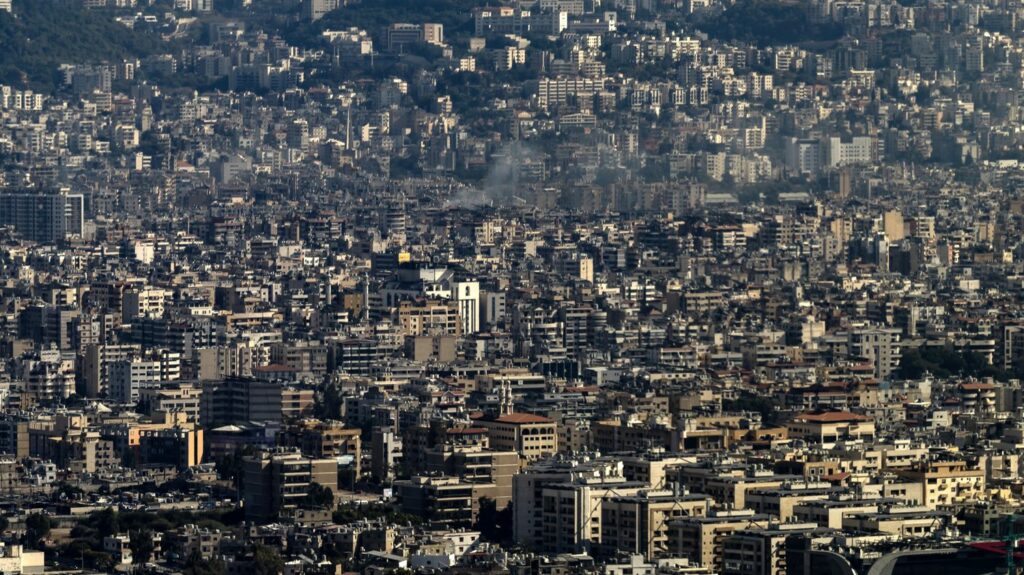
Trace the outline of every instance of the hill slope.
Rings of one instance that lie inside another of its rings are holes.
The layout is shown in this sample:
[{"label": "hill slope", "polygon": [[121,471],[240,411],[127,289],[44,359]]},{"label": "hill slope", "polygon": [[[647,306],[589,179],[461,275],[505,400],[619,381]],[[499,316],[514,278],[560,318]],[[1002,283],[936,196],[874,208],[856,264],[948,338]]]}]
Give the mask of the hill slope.
[{"label": "hill slope", "polygon": [[106,13],[84,9],[74,3],[63,0],[13,0],[13,13],[0,12],[0,55],[0,82],[18,86],[31,86],[41,90],[53,87],[57,66],[63,63],[93,63],[115,60],[131,56],[145,56],[157,50],[162,42],[158,34],[135,31],[115,21]]},{"label": "hill slope", "polygon": [[821,41],[834,40],[842,36],[842,27],[836,24],[820,24],[810,21],[804,6],[790,2],[774,0],[739,0],[735,5],[716,16],[698,23],[697,27],[717,39],[729,41],[744,41],[762,46],[799,43],[809,41]]}]

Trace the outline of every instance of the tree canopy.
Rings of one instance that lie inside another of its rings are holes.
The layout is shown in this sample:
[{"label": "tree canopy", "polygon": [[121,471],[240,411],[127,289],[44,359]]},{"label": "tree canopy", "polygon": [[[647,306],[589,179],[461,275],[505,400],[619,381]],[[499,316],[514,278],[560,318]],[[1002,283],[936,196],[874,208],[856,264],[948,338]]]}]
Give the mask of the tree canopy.
[{"label": "tree canopy", "polygon": [[155,546],[151,532],[145,529],[131,531],[129,545],[132,553],[133,563],[141,565],[147,563],[152,559]]},{"label": "tree canopy", "polygon": [[929,373],[936,377],[943,378],[957,375],[967,377],[994,377],[1000,379],[1005,379],[1010,375],[989,363],[985,357],[977,352],[959,351],[950,346],[937,347],[933,346],[914,349],[906,349],[902,353],[897,374],[902,379],[918,379]]},{"label": "tree canopy", "polygon": [[840,38],[843,32],[842,27],[837,24],[813,22],[802,5],[774,0],[741,0],[723,12],[698,23],[698,27],[713,37],[723,40],[735,40],[747,42],[761,46],[832,40]]},{"label": "tree canopy", "polygon": [[54,85],[59,63],[85,64],[113,61],[128,57],[141,57],[154,53],[163,42],[158,34],[144,34],[115,21],[107,13],[83,8],[80,4],[54,0],[13,0],[12,13],[0,11],[0,52],[0,82],[22,87],[33,87],[37,89],[49,89]]},{"label": "tree canopy", "polygon": [[33,513],[26,518],[26,523],[25,544],[32,547],[38,546],[41,539],[45,538],[49,533],[52,527],[52,521],[46,514],[40,513]]},{"label": "tree canopy", "polygon": [[316,509],[333,509],[335,504],[334,494],[331,489],[316,482],[311,482],[305,503],[308,507]]}]

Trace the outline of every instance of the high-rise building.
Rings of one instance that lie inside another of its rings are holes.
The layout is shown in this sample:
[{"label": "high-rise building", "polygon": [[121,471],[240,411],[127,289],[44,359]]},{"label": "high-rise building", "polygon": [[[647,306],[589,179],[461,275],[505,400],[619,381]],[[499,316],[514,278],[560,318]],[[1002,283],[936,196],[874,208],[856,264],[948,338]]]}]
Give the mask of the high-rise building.
[{"label": "high-rise building", "polygon": [[609,550],[623,550],[641,554],[648,559],[668,554],[668,521],[683,517],[705,517],[715,501],[707,495],[668,491],[642,491],[632,496],[613,496],[606,499],[602,506],[602,521],[601,546]]},{"label": "high-rise building", "polygon": [[478,332],[480,327],[480,294],[479,283],[476,281],[461,281],[453,283],[454,298],[458,304],[458,309],[459,317],[462,323],[462,333],[466,334],[470,334]]},{"label": "high-rise building", "polygon": [[111,345],[89,344],[81,355],[81,363],[80,376],[86,397],[97,397],[108,393],[110,378],[109,370],[112,364],[121,361],[129,361],[142,352],[140,346],[131,344]]},{"label": "high-rise building", "polygon": [[303,4],[303,17],[308,21],[316,21],[320,19],[329,12],[338,9],[340,2],[339,0],[305,0]]},{"label": "high-rise building", "polygon": [[819,140],[815,139],[807,139],[789,138],[785,144],[785,161],[786,165],[793,173],[802,174],[815,174],[820,170],[821,164],[821,145]]},{"label": "high-rise building", "polygon": [[372,452],[371,469],[373,477],[379,481],[384,481],[392,479],[395,473],[395,469],[402,456],[402,441],[392,430],[376,429],[373,434],[371,448]]},{"label": "high-rise building", "polygon": [[68,236],[81,235],[84,225],[84,210],[83,197],[79,194],[71,194],[66,190],[42,190],[6,189],[0,192],[0,226],[9,226],[19,235],[26,239],[42,243],[62,243]]},{"label": "high-rise building", "polygon": [[309,128],[308,124],[305,120],[299,119],[289,124],[286,135],[286,141],[289,148],[302,151],[303,153],[307,153],[309,149]]},{"label": "high-rise building", "polygon": [[251,421],[268,422],[280,422],[304,415],[312,408],[314,400],[314,390],[286,385],[280,382],[238,377],[231,377],[224,380],[204,383],[202,394],[200,418],[204,426],[213,427],[230,424],[246,423]]},{"label": "high-rise building", "polygon": [[80,310],[72,307],[35,304],[23,309],[18,316],[18,331],[19,337],[29,339],[40,345],[55,345],[62,349],[71,349],[74,335],[75,324],[81,314]]},{"label": "high-rise building", "polygon": [[181,357],[178,353],[165,350],[153,350],[144,356],[113,362],[108,366],[109,384],[109,391],[108,396],[115,401],[127,404],[134,404],[139,401],[141,390],[145,388],[159,388],[162,383],[179,380],[181,373]]},{"label": "high-rise building", "polygon": [[826,139],[822,150],[825,165],[832,167],[855,165],[860,164],[868,164],[873,161],[874,139],[866,136],[858,136],[847,139],[836,137]]},{"label": "high-rise building", "polygon": [[886,380],[892,373],[898,369],[901,356],[900,335],[900,329],[865,329],[853,330],[847,333],[851,356],[863,358],[869,361],[874,367],[875,377]]}]

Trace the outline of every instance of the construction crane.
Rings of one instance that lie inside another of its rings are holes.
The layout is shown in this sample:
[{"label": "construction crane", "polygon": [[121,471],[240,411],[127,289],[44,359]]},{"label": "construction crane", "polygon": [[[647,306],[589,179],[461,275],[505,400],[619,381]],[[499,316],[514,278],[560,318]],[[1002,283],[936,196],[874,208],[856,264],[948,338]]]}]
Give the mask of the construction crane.
[{"label": "construction crane", "polygon": [[1024,520],[1024,514],[1011,514],[1002,515],[999,521],[1003,526],[1002,535],[988,540],[969,543],[970,547],[987,553],[1000,554],[1005,557],[1006,575],[1022,575],[1018,568],[1016,555],[1019,540],[1024,540],[1024,532],[1015,532],[1015,524],[1019,521]]},{"label": "construction crane", "polygon": [[1006,563],[1007,575],[1017,575],[1018,572],[1016,566],[1015,554],[1017,547],[1018,540],[1024,538],[1024,534],[1015,532],[1014,523],[1019,519],[1024,519],[1024,515],[1018,514],[1009,514],[1004,518],[1005,526],[1005,534],[1002,539],[1005,546]]}]

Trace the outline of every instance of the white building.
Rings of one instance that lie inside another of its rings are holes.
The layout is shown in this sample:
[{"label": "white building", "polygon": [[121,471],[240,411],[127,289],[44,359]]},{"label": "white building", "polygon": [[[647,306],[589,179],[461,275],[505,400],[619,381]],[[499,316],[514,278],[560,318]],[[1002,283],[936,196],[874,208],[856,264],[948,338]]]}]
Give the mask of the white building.
[{"label": "white building", "polygon": [[824,150],[826,154],[824,164],[830,167],[836,167],[871,163],[873,159],[873,138],[865,136],[858,136],[845,140],[839,137],[832,137],[828,139]]},{"label": "white building", "polygon": [[820,141],[816,139],[810,139],[790,138],[786,141],[785,148],[785,159],[787,168],[794,173],[803,174],[815,174],[820,171],[821,163],[821,148]]},{"label": "white building", "polygon": [[44,552],[40,551],[32,551],[26,550],[20,545],[8,545],[0,542],[0,573],[19,575],[20,574],[43,573],[45,556]]},{"label": "white building", "polygon": [[119,361],[112,363],[109,367],[109,398],[121,403],[132,404],[139,402],[141,389],[159,387],[161,383],[180,380],[180,354],[167,351],[162,351],[157,355],[153,357]]}]

